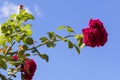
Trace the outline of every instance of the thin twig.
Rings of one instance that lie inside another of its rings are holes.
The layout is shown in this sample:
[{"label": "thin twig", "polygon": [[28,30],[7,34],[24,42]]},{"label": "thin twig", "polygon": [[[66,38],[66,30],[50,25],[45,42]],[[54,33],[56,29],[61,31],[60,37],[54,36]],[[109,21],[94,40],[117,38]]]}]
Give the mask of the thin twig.
[{"label": "thin twig", "polygon": [[[42,43],[34,47],[30,48],[26,50],[21,50],[23,51],[27,51],[32,50],[36,48],[36,49],[40,47],[41,46],[46,45],[47,41],[46,43]],[[63,38],[75,37],[74,36],[76,35],[69,35],[64,37]],[[19,51],[14,51],[16,52],[11,52],[7,54],[13,55]],[[13,43],[9,49],[10,50],[15,43],[14,41]],[[62,40],[56,40],[54,41],[50,41],[53,42],[57,42]],[[9,51],[8,50],[8,52],[9,52]]]},{"label": "thin twig", "polygon": [[5,55],[9,53],[9,52],[15,43],[15,41],[14,41],[7,51]]},{"label": "thin twig", "polygon": [[76,35],[67,35],[69,36],[65,36],[64,38],[74,37]]}]

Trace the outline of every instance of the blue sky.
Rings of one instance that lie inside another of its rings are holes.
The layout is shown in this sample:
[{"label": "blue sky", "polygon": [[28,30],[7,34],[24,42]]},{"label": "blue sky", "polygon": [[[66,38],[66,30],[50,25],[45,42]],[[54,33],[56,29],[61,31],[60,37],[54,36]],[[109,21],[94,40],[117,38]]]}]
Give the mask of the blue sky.
[{"label": "blue sky", "polygon": [[[35,74],[33,80],[120,80],[120,51],[119,47],[120,43],[120,36],[119,38],[120,30],[120,26],[119,22],[120,16],[120,1],[118,0],[4,0],[0,0],[0,22],[2,23],[11,13],[16,12],[15,7],[19,5],[19,4],[23,4],[35,17],[35,21],[31,21],[29,22],[33,24],[32,31],[33,29],[33,39],[38,40],[40,36],[45,36],[47,32],[52,31],[54,31],[59,34],[64,34],[64,31],[56,31],[55,28],[61,25],[68,25],[73,27],[77,33],[81,33],[81,29],[87,27],[90,18],[94,18],[92,19],[98,18],[103,22],[105,27],[107,30],[109,37],[108,36],[108,41],[105,45],[104,47],[96,48],[92,48],[86,47],[81,50],[81,54],[79,55],[76,54],[75,50],[70,50],[68,49],[66,44],[61,42],[57,44],[57,48],[49,49],[45,47],[38,48],[42,53],[46,53],[50,56],[50,61],[47,63],[43,60],[38,57],[32,57],[30,58],[34,58],[37,63],[37,69]],[[17,80],[20,80],[19,76]],[[10,6],[5,6],[8,5]]]}]

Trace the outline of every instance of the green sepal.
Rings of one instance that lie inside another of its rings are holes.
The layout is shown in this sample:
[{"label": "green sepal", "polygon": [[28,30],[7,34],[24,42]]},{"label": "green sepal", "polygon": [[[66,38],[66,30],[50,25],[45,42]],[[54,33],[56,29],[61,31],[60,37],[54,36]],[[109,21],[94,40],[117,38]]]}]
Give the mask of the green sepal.
[{"label": "green sepal", "polygon": [[78,54],[80,54],[80,50],[78,46],[74,45],[75,48]]}]

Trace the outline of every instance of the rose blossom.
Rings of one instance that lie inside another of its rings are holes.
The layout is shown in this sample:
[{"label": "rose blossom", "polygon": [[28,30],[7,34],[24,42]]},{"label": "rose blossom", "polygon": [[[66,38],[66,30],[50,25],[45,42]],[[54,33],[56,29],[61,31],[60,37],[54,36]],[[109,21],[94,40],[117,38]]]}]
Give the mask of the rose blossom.
[{"label": "rose blossom", "polygon": [[90,19],[89,23],[89,27],[92,28],[96,29],[100,29],[104,28],[103,23],[98,19],[92,20],[94,19]]},{"label": "rose blossom", "polygon": [[12,56],[12,60],[18,60],[18,55],[14,54],[16,55]]},{"label": "rose blossom", "polygon": [[104,45],[107,41],[108,33],[107,33],[105,28],[104,28],[103,24],[99,19],[95,19],[95,20],[90,19],[89,23],[89,27],[84,29],[82,29],[83,37],[84,35],[83,40],[83,44],[84,42],[86,46],[94,47],[98,46],[97,47],[101,46],[105,46]]},{"label": "rose blossom", "polygon": [[[25,62],[24,66],[22,63],[21,66],[21,71],[23,74],[25,80],[32,80],[32,78],[34,75],[36,68],[36,64],[34,60],[32,59],[28,59],[30,60],[26,59],[26,57],[23,59],[25,60],[24,64]],[[18,55],[16,54],[12,56],[13,61],[14,60],[18,60]],[[18,66],[17,64],[16,67]]]},{"label": "rose blossom", "polygon": [[25,73],[23,74],[25,79],[26,80],[32,80],[32,78],[35,72],[36,68],[36,64],[33,59],[27,60],[26,58],[25,64],[21,66],[21,72]]}]

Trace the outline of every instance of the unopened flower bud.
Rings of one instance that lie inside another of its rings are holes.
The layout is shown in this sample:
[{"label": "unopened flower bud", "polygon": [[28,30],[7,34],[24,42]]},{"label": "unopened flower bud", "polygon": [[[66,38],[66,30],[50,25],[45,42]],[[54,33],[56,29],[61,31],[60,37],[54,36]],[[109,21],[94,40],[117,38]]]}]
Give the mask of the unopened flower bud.
[{"label": "unopened flower bud", "polygon": [[23,5],[22,4],[19,6],[20,10],[23,9]]}]

